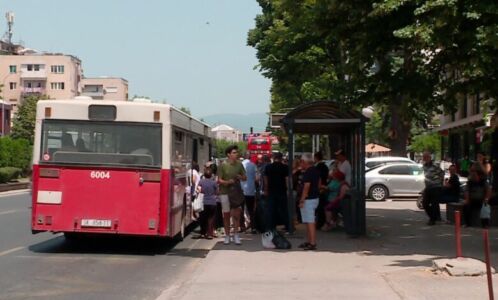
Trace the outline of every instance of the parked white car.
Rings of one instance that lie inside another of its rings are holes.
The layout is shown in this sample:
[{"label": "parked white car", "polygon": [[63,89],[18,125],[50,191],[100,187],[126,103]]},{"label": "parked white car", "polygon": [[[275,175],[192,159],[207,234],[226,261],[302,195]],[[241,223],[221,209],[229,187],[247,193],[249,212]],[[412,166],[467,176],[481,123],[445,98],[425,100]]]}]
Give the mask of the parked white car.
[{"label": "parked white car", "polygon": [[424,172],[422,166],[414,163],[391,163],[366,171],[365,177],[366,189],[366,196],[377,201],[382,201],[389,197],[394,197],[417,196],[421,193],[425,186],[424,179]]},{"label": "parked white car", "polygon": [[376,167],[382,165],[398,163],[404,163],[417,164],[414,161],[406,157],[386,156],[381,157],[365,158],[365,169],[368,170]]}]

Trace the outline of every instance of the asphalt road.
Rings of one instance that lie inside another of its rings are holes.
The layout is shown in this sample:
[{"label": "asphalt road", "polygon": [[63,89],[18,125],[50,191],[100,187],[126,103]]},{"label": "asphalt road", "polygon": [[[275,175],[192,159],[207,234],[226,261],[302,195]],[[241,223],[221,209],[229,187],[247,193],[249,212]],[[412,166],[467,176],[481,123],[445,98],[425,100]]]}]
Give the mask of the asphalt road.
[{"label": "asphalt road", "polygon": [[26,192],[18,194],[0,195],[0,299],[121,299],[156,299],[165,290],[172,286],[180,284],[194,272],[196,267],[210,250],[199,241],[188,238],[179,243],[169,240],[134,238],[95,238],[74,242],[66,241],[61,234],[42,233],[32,236],[30,229],[30,194]]}]

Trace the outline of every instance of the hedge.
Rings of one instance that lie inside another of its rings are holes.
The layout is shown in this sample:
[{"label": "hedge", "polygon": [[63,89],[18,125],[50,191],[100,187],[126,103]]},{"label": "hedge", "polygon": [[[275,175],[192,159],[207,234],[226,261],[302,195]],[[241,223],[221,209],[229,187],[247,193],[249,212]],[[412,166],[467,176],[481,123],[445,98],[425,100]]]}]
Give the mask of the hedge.
[{"label": "hedge", "polygon": [[10,167],[3,167],[1,168],[0,169],[0,183],[5,183],[18,178],[21,174],[22,170],[20,168]]},{"label": "hedge", "polygon": [[0,168],[7,167],[13,167],[21,170],[22,175],[28,174],[31,166],[32,148],[28,140],[22,139],[13,139],[8,136],[4,137],[0,137]]}]

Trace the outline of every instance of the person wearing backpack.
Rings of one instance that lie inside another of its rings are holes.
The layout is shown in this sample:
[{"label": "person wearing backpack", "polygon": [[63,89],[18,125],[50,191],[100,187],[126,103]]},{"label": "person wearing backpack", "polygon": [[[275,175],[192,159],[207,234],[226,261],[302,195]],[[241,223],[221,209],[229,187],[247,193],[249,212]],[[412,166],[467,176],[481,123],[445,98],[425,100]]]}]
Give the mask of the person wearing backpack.
[{"label": "person wearing backpack", "polygon": [[[232,145],[226,148],[225,153],[227,156],[227,160],[220,166],[218,181],[220,188],[220,199],[222,207],[224,225],[225,233],[224,244],[227,245],[233,240],[237,246],[242,244],[239,236],[241,208],[244,203],[244,197],[240,182],[247,180],[247,178],[244,167],[238,158],[238,148],[236,145]],[[234,234],[232,238],[230,235],[230,218],[232,219],[234,227]]]}]

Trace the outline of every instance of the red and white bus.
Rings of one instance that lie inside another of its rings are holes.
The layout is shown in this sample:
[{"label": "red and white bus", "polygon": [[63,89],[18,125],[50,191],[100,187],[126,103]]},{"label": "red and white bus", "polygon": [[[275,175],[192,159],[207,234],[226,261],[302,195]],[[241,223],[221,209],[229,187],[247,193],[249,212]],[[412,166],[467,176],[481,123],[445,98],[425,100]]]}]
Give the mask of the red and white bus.
[{"label": "red and white bus", "polygon": [[258,156],[266,155],[270,157],[272,153],[272,137],[268,134],[251,134],[248,138],[247,151],[250,155],[250,160],[255,163],[256,163]]},{"label": "red and white bus", "polygon": [[75,100],[40,100],[37,105],[33,162],[32,213],[31,225],[33,233],[46,231],[61,232],[73,237],[76,233],[92,233],[171,237],[184,234],[184,228],[192,222],[191,202],[186,191],[187,166],[195,161],[202,165],[209,160],[211,148],[210,127],[169,105],[152,103],[120,101]]}]

